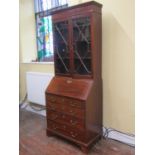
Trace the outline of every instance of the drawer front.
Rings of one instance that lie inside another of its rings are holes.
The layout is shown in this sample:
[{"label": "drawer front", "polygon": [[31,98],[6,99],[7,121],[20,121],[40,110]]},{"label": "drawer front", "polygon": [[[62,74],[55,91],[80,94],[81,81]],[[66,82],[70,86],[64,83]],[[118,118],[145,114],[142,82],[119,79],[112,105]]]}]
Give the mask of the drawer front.
[{"label": "drawer front", "polygon": [[72,128],[68,126],[63,124],[59,124],[59,123],[53,121],[47,120],[47,127],[48,129],[61,134],[71,138],[81,140],[83,139],[83,134],[84,136],[83,132],[81,132],[78,130]]},{"label": "drawer front", "polygon": [[74,127],[79,129],[84,130],[84,121],[83,119],[79,119],[75,117],[72,117],[72,116],[61,113],[51,110],[47,110],[47,119],[60,123],[66,124],[72,127]]},{"label": "drawer front", "polygon": [[66,105],[62,103],[61,105],[61,103],[57,103],[53,102],[52,103],[48,101],[47,100],[47,105],[46,103],[47,109],[50,109],[58,112],[62,112],[62,113],[70,115],[76,117],[80,118],[84,118],[85,110],[83,109],[72,107]]},{"label": "drawer front", "polygon": [[72,107],[70,108],[74,107],[72,108],[78,108],[83,109],[85,105],[86,104],[82,101],[78,101],[80,100],[73,99],[62,97],[57,96],[53,95],[48,95],[46,96],[47,102],[52,103],[59,103],[64,105],[65,106]]}]

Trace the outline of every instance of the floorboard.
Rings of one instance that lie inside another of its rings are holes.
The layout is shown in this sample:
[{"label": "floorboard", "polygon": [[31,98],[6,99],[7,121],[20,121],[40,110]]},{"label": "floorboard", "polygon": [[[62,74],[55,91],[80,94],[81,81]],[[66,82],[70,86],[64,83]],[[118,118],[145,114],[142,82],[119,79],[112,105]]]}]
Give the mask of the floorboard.
[{"label": "floorboard", "polygon": [[[84,155],[79,148],[79,147],[63,139],[56,137],[47,137],[46,134],[46,120],[43,116],[30,112],[24,110],[20,110],[20,127],[19,131],[20,141],[19,147],[20,155]],[[133,155],[135,154],[135,150],[134,148],[116,141],[108,139],[102,139],[90,150],[89,155]]]}]

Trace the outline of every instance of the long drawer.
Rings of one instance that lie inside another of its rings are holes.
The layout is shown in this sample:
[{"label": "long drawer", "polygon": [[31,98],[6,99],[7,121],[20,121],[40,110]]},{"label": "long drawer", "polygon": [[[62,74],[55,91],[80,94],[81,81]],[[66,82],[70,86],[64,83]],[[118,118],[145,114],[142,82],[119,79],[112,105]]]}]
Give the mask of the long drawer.
[{"label": "long drawer", "polygon": [[[49,109],[59,112],[63,112],[62,113],[66,114],[79,118],[85,118],[85,112],[84,108],[82,108],[82,103],[79,102],[79,103],[81,106],[72,106],[68,104],[66,103],[68,102],[61,102],[63,103],[57,102],[55,102],[51,100],[47,99],[46,105],[48,110]],[[59,98],[61,98],[60,96]]]},{"label": "long drawer", "polygon": [[63,106],[67,106],[73,108],[78,108],[83,109],[85,107],[85,103],[82,101],[70,98],[60,96],[52,95],[46,95],[46,99],[48,103],[59,103],[65,105]]},{"label": "long drawer", "polygon": [[85,139],[84,134],[85,136],[84,132],[81,132],[80,130],[72,128],[64,124],[61,124],[54,121],[47,120],[47,128],[52,131],[62,134],[66,136],[74,139],[81,140],[83,141]]},{"label": "long drawer", "polygon": [[63,113],[58,112],[51,110],[47,109],[47,119],[60,123],[66,124],[72,127],[78,128],[79,129],[84,130],[85,126],[84,125],[84,119],[80,119],[76,117],[73,117],[69,115],[67,115]]}]

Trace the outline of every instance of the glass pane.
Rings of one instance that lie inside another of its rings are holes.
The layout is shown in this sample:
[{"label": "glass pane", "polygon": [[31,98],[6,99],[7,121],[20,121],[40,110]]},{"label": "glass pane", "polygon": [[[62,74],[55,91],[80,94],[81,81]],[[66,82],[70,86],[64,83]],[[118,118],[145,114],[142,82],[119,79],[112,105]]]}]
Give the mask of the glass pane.
[{"label": "glass pane", "polygon": [[68,41],[68,21],[66,21],[62,22],[54,23],[53,28],[54,32],[53,30],[54,36],[54,45],[55,59],[56,73],[61,73],[65,74],[69,73],[69,51],[68,46],[69,48]]},{"label": "glass pane", "polygon": [[73,22],[73,39],[74,57],[74,61],[75,73],[85,75],[91,74],[91,45],[90,28],[90,18],[88,17],[85,17],[83,18],[74,19]]},{"label": "glass pane", "polygon": [[37,33],[37,42],[38,56],[38,60],[41,61],[51,61],[53,57],[53,38],[52,25],[51,16],[43,17],[40,18],[38,13],[38,15],[36,15],[36,19]]},{"label": "glass pane", "polygon": [[58,8],[59,7],[67,4],[67,0],[34,0],[35,12],[36,13],[48,10],[54,8]]}]

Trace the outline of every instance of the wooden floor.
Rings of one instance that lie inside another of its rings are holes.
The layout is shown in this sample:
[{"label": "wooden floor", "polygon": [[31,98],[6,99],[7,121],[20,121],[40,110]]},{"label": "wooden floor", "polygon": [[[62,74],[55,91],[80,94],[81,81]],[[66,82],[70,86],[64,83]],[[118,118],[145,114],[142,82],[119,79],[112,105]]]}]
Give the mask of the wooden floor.
[{"label": "wooden floor", "polygon": [[[29,112],[21,110],[20,111],[20,148],[20,155],[84,155],[77,146],[69,142],[67,142],[63,139],[56,137],[47,137],[46,134],[46,121],[45,117]],[[135,150],[134,149],[134,148],[124,144],[118,142],[113,140],[107,140],[103,139],[99,142],[90,150],[89,155],[134,155]]]}]

